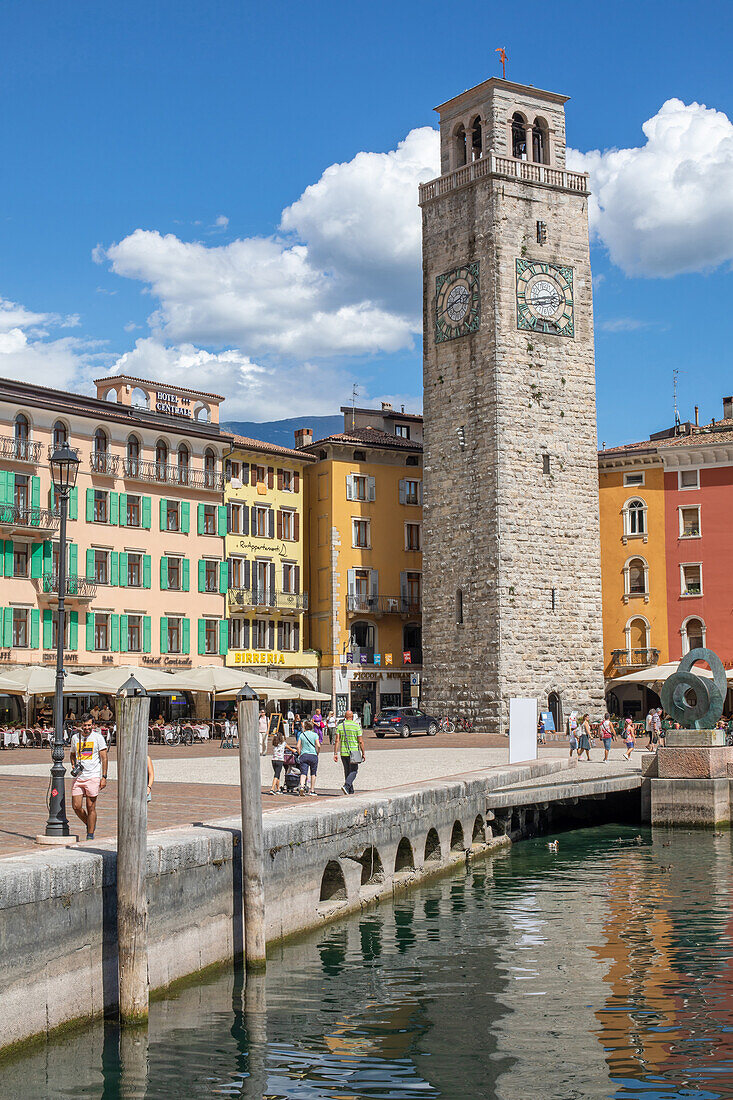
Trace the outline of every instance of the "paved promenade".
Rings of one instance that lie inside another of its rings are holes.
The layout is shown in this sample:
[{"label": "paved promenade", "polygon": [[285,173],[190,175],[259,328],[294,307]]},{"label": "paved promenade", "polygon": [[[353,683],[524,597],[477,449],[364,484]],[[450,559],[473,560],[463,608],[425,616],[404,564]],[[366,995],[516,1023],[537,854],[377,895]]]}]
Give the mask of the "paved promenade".
[{"label": "paved promenade", "polygon": [[[237,750],[222,750],[217,743],[184,747],[151,746],[156,778],[149,814],[149,831],[223,818],[239,812],[239,763]],[[366,761],[359,770],[357,789],[363,792],[384,790],[484,768],[506,766],[509,757],[506,738],[456,734],[412,738],[408,740],[366,738]],[[22,750],[0,752],[0,857],[38,849],[32,839],[45,828],[50,762],[48,750]],[[609,763],[602,764],[602,748],[591,749],[591,764],[584,761],[567,776],[572,780],[640,770],[640,752],[635,753],[630,764],[623,760],[621,743],[613,747]],[[319,758],[318,798],[298,799],[298,804],[315,813],[322,798],[343,797],[339,789],[344,773],[326,745]],[[109,784],[98,800],[97,840],[113,840],[116,834],[116,765],[114,748],[110,753]],[[263,809],[269,813],[294,804],[293,796],[267,796],[273,772],[269,758],[262,758]],[[540,759],[560,759],[568,757],[567,744],[559,742],[540,749]],[[83,839],[83,829],[75,817],[70,804],[71,781],[67,778],[67,806],[71,827]]]}]

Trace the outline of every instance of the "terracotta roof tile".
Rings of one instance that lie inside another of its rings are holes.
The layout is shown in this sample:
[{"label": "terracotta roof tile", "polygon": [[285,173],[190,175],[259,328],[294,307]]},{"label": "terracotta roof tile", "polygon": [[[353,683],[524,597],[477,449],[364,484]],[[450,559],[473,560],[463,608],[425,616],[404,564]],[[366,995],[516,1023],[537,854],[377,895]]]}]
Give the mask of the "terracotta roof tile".
[{"label": "terracotta roof tile", "polygon": [[111,381],[118,380],[141,383],[146,386],[154,387],[156,390],[165,391],[172,389],[197,396],[206,397],[221,401],[225,400],[224,396],[217,394],[192,389],[172,383],[160,382],[153,379],[147,379],[125,374],[119,374],[117,375],[108,375],[94,381],[95,385],[107,383]]},{"label": "terracotta roof tile", "polygon": [[222,431],[222,436],[231,442],[233,446],[246,450],[250,450],[265,453],[285,455],[307,461],[316,461],[316,457],[303,450],[291,448]]},{"label": "terracotta roof tile", "polygon": [[349,444],[364,444],[379,447],[393,447],[399,449],[421,452],[423,447],[421,442],[391,435],[379,429],[367,427],[363,428],[357,428],[349,432],[337,433],[315,441],[310,447],[329,442]]}]

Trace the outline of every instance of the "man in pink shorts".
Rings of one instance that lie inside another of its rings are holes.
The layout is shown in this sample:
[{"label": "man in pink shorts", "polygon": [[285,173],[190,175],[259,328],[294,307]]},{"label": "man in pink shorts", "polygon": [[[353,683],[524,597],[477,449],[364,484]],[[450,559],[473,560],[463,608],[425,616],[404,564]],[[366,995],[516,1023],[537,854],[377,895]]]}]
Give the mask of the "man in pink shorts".
[{"label": "man in pink shorts", "polygon": [[[74,733],[71,740],[70,759],[72,766],[81,765],[81,773],[75,777],[72,787],[72,805],[75,813],[86,826],[88,840],[94,839],[97,816],[96,800],[100,791],[107,786],[108,752],[106,743],[99,730],[93,728],[92,717],[85,713],[81,725],[81,734]],[[83,804],[86,799],[86,808]]]}]

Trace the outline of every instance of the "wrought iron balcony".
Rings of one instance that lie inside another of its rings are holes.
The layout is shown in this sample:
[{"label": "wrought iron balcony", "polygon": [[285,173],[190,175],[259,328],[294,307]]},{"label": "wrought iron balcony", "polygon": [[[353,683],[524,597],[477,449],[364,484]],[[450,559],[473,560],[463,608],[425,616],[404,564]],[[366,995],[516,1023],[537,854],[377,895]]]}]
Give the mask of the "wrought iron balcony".
[{"label": "wrought iron balcony", "polygon": [[356,594],[349,594],[347,598],[347,611],[351,614],[396,614],[412,616],[421,614],[421,597],[384,596]]},{"label": "wrought iron balcony", "polygon": [[167,484],[219,492],[224,489],[224,474],[187,466],[167,465],[156,461],[128,458],[123,461],[123,476],[128,479]]},{"label": "wrought iron balcony", "polygon": [[656,665],[659,661],[660,651],[654,648],[641,648],[628,650],[624,649],[613,650],[611,654],[613,668],[619,670],[640,669]]},{"label": "wrought iron balcony", "polygon": [[13,459],[34,464],[40,462],[42,447],[42,443],[18,439],[14,437],[0,436],[0,458],[7,459]]},{"label": "wrought iron balcony", "polygon": [[6,526],[25,529],[29,528],[47,532],[57,529],[59,525],[59,514],[49,509],[36,507],[0,504],[0,524]]},{"label": "wrought iron balcony", "polygon": [[228,597],[230,609],[265,609],[297,612],[307,610],[308,606],[308,594],[304,592],[296,593],[280,591],[266,586],[254,586],[250,588],[229,588]]},{"label": "wrought iron balcony", "polygon": [[[97,590],[97,583],[84,577],[72,575],[66,577],[65,596],[72,599],[86,600],[95,598]],[[55,573],[44,573],[40,579],[39,592],[45,594],[58,597],[59,591],[59,575]]]},{"label": "wrought iron balcony", "polygon": [[120,460],[118,455],[114,455],[104,452],[92,451],[90,454],[90,466],[93,473],[101,474],[106,476],[115,477],[117,476]]}]

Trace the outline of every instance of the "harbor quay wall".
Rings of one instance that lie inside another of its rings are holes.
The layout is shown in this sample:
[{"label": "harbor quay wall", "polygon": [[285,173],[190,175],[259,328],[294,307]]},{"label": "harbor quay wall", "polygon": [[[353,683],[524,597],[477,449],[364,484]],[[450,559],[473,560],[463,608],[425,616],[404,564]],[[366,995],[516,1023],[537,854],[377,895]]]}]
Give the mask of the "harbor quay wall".
[{"label": "harbor quay wall", "polygon": [[[587,801],[594,821],[607,820],[602,806],[613,812],[613,797],[638,796],[638,782],[625,777],[616,791],[611,777],[586,790],[587,800],[565,781],[554,792],[546,785],[507,796],[506,787],[567,771],[567,761],[556,760],[482,771],[339,800],[323,800],[316,811],[299,803],[264,815],[267,943],[313,928],[406,889],[475,856],[542,829],[541,812],[555,796],[571,808]],[[117,1003],[116,852],[112,844],[36,852],[0,860],[0,1051],[12,1048],[75,1022],[90,1020],[114,1009]],[[175,982],[242,955],[240,822],[238,817],[149,834],[147,852],[147,888],[149,915],[149,977],[151,992],[162,992]],[[493,790],[498,810],[491,810]]]}]

